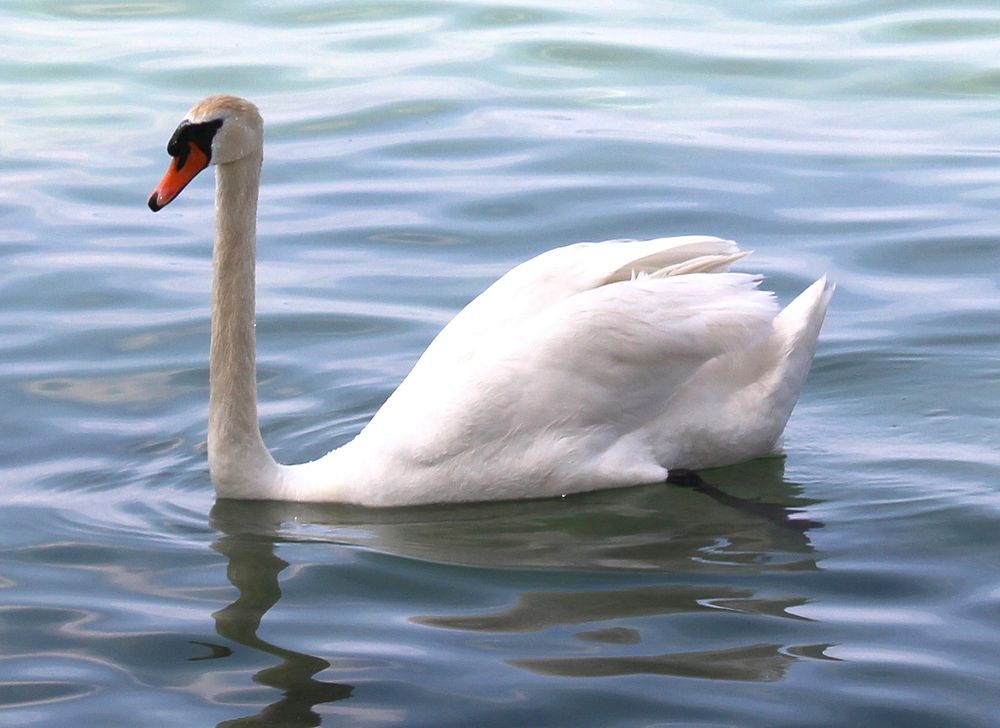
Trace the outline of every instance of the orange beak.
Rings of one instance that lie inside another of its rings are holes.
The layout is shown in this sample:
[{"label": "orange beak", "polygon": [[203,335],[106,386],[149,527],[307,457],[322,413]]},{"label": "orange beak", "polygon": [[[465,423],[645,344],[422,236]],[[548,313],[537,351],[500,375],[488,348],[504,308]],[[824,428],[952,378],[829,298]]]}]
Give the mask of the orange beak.
[{"label": "orange beak", "polygon": [[171,202],[187,185],[196,175],[208,166],[210,160],[195,142],[188,142],[188,154],[181,156],[174,157],[170,166],[160,182],[152,192],[148,200],[148,205],[152,211],[156,212]]}]

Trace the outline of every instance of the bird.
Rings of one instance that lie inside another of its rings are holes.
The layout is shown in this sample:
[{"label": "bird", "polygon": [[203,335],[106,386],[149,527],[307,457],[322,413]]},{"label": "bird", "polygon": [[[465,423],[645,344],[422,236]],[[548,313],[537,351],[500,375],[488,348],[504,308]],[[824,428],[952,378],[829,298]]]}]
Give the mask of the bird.
[{"label": "bird", "polygon": [[255,322],[256,219],[263,154],[263,120],[255,104],[233,95],[212,95],[193,105],[168,141],[169,168],[147,201],[154,213],[169,204],[199,172],[214,164],[216,173],[207,448],[210,475],[218,498],[342,503],[370,507],[557,497],[579,492],[666,482],[670,470],[694,470],[736,464],[780,451],[783,432],[809,372],[833,287],[822,275],[781,311],[773,294],[760,288],[762,276],[728,270],[746,255],[733,241],[702,235],[572,244],[551,249],[512,268],[453,317],[428,346],[405,378],[353,440],[310,462],[278,465],[263,443],[257,409]]}]

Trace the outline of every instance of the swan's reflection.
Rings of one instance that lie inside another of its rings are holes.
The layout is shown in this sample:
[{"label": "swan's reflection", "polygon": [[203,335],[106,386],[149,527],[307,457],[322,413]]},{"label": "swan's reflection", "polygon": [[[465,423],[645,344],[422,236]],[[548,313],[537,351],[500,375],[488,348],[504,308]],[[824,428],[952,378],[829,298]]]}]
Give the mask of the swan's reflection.
[{"label": "swan's reflection", "polygon": [[228,559],[227,577],[240,594],[236,600],[213,615],[217,634],[225,639],[277,657],[282,662],[254,674],[254,682],[281,690],[284,696],[253,716],[219,723],[219,728],[266,726],[312,727],[320,725],[320,718],[312,709],[315,705],[343,699],[351,696],[352,686],[318,681],[312,677],[331,665],[320,658],[281,647],[261,639],[257,633],[264,614],[276,604],[282,595],[277,577],[289,564],[274,553],[275,538],[269,534],[256,535],[246,532],[245,528],[235,529],[226,527],[236,525],[218,513],[226,509],[217,505],[212,512],[212,524],[225,534],[213,544],[213,548]]},{"label": "swan's reflection", "polygon": [[[781,679],[789,665],[801,657],[822,658],[825,645],[751,643],[692,651],[656,649],[642,630],[619,624],[712,610],[796,620],[793,608],[805,600],[799,597],[759,597],[748,575],[785,570],[799,572],[817,569],[808,529],[820,525],[797,514],[795,486],[783,481],[781,460],[769,460],[729,471],[711,475],[724,491],[758,495],[774,507],[743,509],[736,501],[757,502],[700,488],[667,486],[590,494],[559,500],[374,510],[340,506],[218,500],[212,512],[212,524],[222,533],[214,548],[229,559],[228,577],[240,593],[237,600],[215,614],[217,632],[225,639],[276,657],[281,662],[254,675],[255,682],[282,690],[282,698],[253,716],[221,724],[228,726],[274,725],[311,726],[320,724],[313,707],[352,696],[351,685],[317,681],[314,676],[331,666],[326,659],[280,647],[257,637],[263,615],[280,600],[279,573],[289,565],[275,553],[276,544],[293,541],[360,546],[381,584],[411,578],[413,558],[437,570],[435,578],[452,579],[469,591],[468,572],[448,565],[502,568],[514,605],[472,614],[466,604],[457,613],[419,614],[407,594],[399,593],[395,606],[416,631],[414,641],[446,639],[449,633],[509,635],[504,662],[533,673],[577,678],[645,673],[725,680],[771,681]],[[547,651],[521,635],[562,632],[574,628],[575,645],[592,644],[586,657],[567,656],[565,639]],[[738,587],[726,583],[733,572],[741,575]],[[685,574],[698,574],[697,583],[683,583]],[[359,591],[341,598],[372,599]],[[719,580],[705,581],[704,574],[720,574]],[[395,605],[378,604],[390,612]]]}]

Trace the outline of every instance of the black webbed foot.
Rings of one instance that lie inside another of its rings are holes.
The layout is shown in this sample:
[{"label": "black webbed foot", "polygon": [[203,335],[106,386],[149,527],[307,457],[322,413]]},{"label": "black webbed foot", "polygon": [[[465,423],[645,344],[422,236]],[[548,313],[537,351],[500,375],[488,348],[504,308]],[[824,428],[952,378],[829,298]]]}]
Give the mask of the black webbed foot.
[{"label": "black webbed foot", "polygon": [[696,471],[685,469],[670,469],[666,480],[667,484],[690,488],[711,498],[720,503],[763,518],[779,526],[802,532],[815,528],[822,528],[824,523],[802,518],[791,518],[798,510],[779,504],[760,501],[758,498],[750,499],[732,495],[707,482]]},{"label": "black webbed foot", "polygon": [[666,481],[669,484],[698,489],[697,488],[706,483],[695,471],[687,469],[669,469]]}]

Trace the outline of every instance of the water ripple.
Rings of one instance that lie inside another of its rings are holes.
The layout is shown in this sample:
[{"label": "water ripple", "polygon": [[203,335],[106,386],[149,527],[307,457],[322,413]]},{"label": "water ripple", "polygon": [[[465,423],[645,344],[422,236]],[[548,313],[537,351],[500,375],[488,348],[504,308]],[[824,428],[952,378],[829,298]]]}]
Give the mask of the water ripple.
[{"label": "water ripple", "polygon": [[[0,86],[7,103],[0,169],[0,607],[1,721],[109,726],[143,705],[143,720],[157,724],[586,725],[670,722],[780,726],[833,723],[992,726],[1000,575],[989,555],[998,549],[996,334],[1000,321],[999,248],[995,231],[998,7],[984,0],[948,4],[887,0],[712,4],[627,1],[607,7],[568,2],[319,2],[231,3],[16,0],[0,9]],[[311,459],[353,436],[392,390],[443,322],[512,264],[561,242],[702,232],[734,238],[756,252],[744,269],[763,271],[783,302],[826,270],[839,286],[807,389],[786,432],[786,457],[710,473],[728,492],[797,508],[826,527],[802,532],[731,511],[694,493],[652,487],[543,502],[388,511],[262,503],[214,503],[205,459],[212,184],[199,178],[176,205],[152,218],[143,201],[167,162],[163,145],[183,112],[199,96],[224,90],[254,97],[269,123],[260,212],[258,287],[259,383],[264,436],[282,461]]]}]

